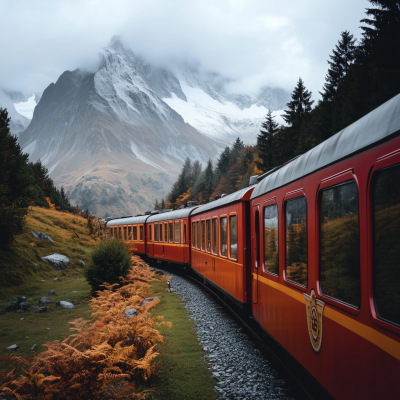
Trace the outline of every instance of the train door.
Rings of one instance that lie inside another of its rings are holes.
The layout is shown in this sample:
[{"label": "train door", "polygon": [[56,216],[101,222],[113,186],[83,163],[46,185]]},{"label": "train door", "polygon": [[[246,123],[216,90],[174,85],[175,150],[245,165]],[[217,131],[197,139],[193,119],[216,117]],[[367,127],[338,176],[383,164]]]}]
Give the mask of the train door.
[{"label": "train door", "polygon": [[147,235],[147,240],[148,238],[147,245],[147,255],[150,257],[154,257],[154,251],[153,232],[153,225],[149,224],[147,227],[148,230]]},{"label": "train door", "polygon": [[259,205],[253,206],[252,215],[254,221],[252,235],[252,246],[251,250],[252,256],[252,263],[251,267],[252,275],[252,303],[258,303],[258,278],[260,267],[260,210]]}]

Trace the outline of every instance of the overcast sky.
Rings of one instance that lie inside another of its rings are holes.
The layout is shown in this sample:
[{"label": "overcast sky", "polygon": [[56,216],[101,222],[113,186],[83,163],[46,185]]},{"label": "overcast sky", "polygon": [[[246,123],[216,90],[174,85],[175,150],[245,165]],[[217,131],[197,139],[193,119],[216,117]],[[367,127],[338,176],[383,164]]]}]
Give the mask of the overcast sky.
[{"label": "overcast sky", "polygon": [[371,5],[367,0],[191,0],[66,0],[62,1],[46,0],[1,0],[0,5],[0,87],[31,93],[41,92],[64,71],[82,67],[93,70],[99,59],[99,50],[108,44],[112,36],[117,34],[137,53],[144,55],[151,61],[161,64],[170,60],[187,58],[199,60],[204,68],[215,70],[238,81],[234,88],[244,93],[253,91],[262,85],[280,87],[292,91],[300,75],[308,89],[312,90],[315,98],[322,87],[327,69],[327,60],[342,31],[348,29],[356,38],[360,38],[360,21],[365,15],[365,9]]}]

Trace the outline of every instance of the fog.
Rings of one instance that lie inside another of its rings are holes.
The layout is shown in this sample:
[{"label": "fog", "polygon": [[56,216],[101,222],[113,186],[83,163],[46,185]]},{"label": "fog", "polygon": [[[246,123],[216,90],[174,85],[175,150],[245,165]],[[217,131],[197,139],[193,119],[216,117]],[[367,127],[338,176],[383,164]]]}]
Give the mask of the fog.
[{"label": "fog", "polygon": [[306,86],[316,98],[323,85],[328,65],[326,60],[340,37],[340,32],[347,29],[357,38],[361,37],[360,21],[365,15],[365,8],[370,7],[370,2],[363,0],[338,0],[334,1],[308,0],[283,0],[279,2],[268,0],[174,0],[170,1],[160,0],[135,1],[129,0],[100,1],[88,0],[58,2],[49,0],[17,1],[8,0],[0,2],[0,13],[3,17],[0,26],[0,87],[10,90],[19,90],[25,93],[40,93],[52,82],[56,81],[62,72],[79,68],[95,70],[99,62],[99,53],[102,47],[106,46],[113,35],[119,35],[134,52],[142,55],[157,64],[170,64],[177,61],[197,60],[204,69],[214,70],[236,81],[230,90],[246,93],[253,92],[263,85],[283,88],[292,91],[299,77],[304,80]]}]

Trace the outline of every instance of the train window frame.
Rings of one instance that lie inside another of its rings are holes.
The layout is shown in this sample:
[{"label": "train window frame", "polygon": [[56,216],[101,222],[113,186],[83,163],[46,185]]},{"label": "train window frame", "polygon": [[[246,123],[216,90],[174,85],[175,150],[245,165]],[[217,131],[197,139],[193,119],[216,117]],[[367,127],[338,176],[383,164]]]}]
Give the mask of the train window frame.
[{"label": "train window frame", "polygon": [[168,241],[168,223],[166,222],[163,224],[164,228],[163,226],[164,232],[164,243],[167,243]]},{"label": "train window frame", "polygon": [[[174,243],[180,243],[180,222],[178,221],[174,221]],[[177,230],[177,226],[178,228],[178,233]]]},{"label": "train window frame", "polygon": [[148,229],[148,241],[151,242],[152,242],[152,224],[149,224]]},{"label": "train window frame", "polygon": [[[318,191],[317,204],[316,210],[317,214],[316,218],[317,222],[317,229],[316,233],[318,245],[318,253],[316,259],[318,263],[317,273],[318,291],[319,294],[325,301],[330,300],[330,304],[341,305],[341,308],[345,307],[346,311],[354,310],[350,313],[359,312],[362,301],[362,290],[361,275],[362,271],[361,262],[361,241],[360,218],[360,192],[358,182],[354,179],[348,179],[351,175],[345,174],[346,179],[343,180],[343,175],[338,182],[338,180],[331,181],[327,184],[321,185]],[[322,290],[321,273],[321,204],[322,196],[325,191],[343,186],[348,184],[354,182],[357,188],[358,196],[358,231],[359,241],[360,281],[360,305],[358,306],[353,305],[335,297],[324,294]]]},{"label": "train window frame", "polygon": [[[309,269],[310,271],[309,264],[310,257],[309,248],[310,243],[309,236],[309,211],[308,213],[309,202],[305,192],[303,188],[301,188],[287,193],[283,198],[282,212],[283,214],[283,232],[282,234],[284,239],[282,256],[283,260],[283,270],[282,277],[283,275],[283,280],[286,284],[304,292],[306,292],[309,285],[310,276]],[[291,280],[287,278],[286,270],[287,254],[286,215],[286,206],[288,202],[303,197],[306,199],[306,218],[307,240],[307,285],[303,285],[297,282]]]},{"label": "train window frame", "polygon": [[143,232],[144,232],[143,225],[140,225],[139,228],[139,241],[144,241],[144,237]]},{"label": "train window frame", "polygon": [[206,242],[206,232],[205,225],[206,227],[205,221],[203,218],[201,221],[201,244],[201,251],[205,252]]},{"label": "train window frame", "polygon": [[200,220],[197,220],[196,223],[196,249],[200,250],[201,241],[200,226]]},{"label": "train window frame", "polygon": [[[211,222],[211,218],[207,218],[206,221],[206,249],[205,249],[207,253],[211,253],[212,237],[212,231]],[[208,246],[209,244],[209,248],[208,250]]]},{"label": "train window frame", "polygon": [[183,233],[183,243],[185,243],[186,245],[187,241],[187,223],[188,222],[184,221],[183,226],[184,226]]},{"label": "train window frame", "polygon": [[137,241],[138,240],[137,237],[138,237],[137,232],[137,225],[133,225],[132,227],[133,235],[133,241]]},{"label": "train window frame", "polygon": [[[260,248],[262,248],[261,255],[261,264],[262,266],[261,271],[267,278],[272,280],[278,282],[280,276],[283,276],[282,268],[282,262],[281,262],[283,258],[281,254],[281,234],[282,230],[280,226],[281,221],[284,220],[285,216],[284,208],[279,205],[276,197],[273,197],[264,201],[261,207],[262,226],[262,236],[261,234],[262,246],[260,242]],[[278,225],[278,274],[271,272],[266,270],[265,265],[265,230],[264,226],[265,222],[265,208],[273,205],[277,205]],[[285,270],[285,265],[284,263],[283,268]],[[283,211],[283,219],[281,214]]]},{"label": "train window frame", "polygon": [[161,223],[159,223],[159,242],[163,242],[163,224]]},{"label": "train window frame", "polygon": [[[320,205],[319,201],[321,192],[328,188],[336,186],[351,180],[355,181],[358,189],[359,197],[359,231],[361,232],[360,228],[361,212],[360,194],[361,192],[359,182],[357,177],[354,173],[352,168],[350,168],[332,175],[321,180],[315,195],[315,202],[316,206],[315,211],[316,232],[315,239],[315,249],[316,271],[316,285],[315,289],[318,296],[325,303],[340,309],[352,315],[357,316],[359,315],[362,307],[363,299],[363,267],[360,268],[361,290],[361,304],[360,308],[356,308],[353,306],[331,297],[325,295],[321,292],[320,277]],[[361,250],[361,234],[360,236],[360,252]]]},{"label": "train window frame", "polygon": [[[219,244],[219,231],[218,216],[217,218],[216,216],[211,218],[211,234],[212,238],[211,249],[211,254],[218,256]],[[216,224],[216,232],[214,232],[214,220]]]},{"label": "train window frame", "polygon": [[128,240],[131,241],[132,241],[132,226],[128,226]]},{"label": "train window frame", "polygon": [[191,236],[192,246],[190,247],[195,248],[196,242],[196,222],[193,221],[192,224],[192,234]]},{"label": "train window frame", "polygon": [[[237,262],[238,261],[239,253],[239,246],[238,227],[238,217],[236,212],[230,212],[228,216],[228,242],[228,258],[233,261]],[[236,258],[231,256],[231,219],[232,217],[236,217],[236,232],[237,244],[236,242],[237,247],[236,252],[237,252],[237,256]]]},{"label": "train window frame", "polygon": [[368,216],[367,220],[368,228],[368,242],[369,246],[368,269],[368,298],[370,306],[370,312],[374,324],[397,335],[400,335],[400,326],[388,320],[380,318],[378,314],[375,301],[374,272],[374,258],[373,237],[374,233],[373,218],[373,197],[374,181],[376,177],[376,174],[382,170],[393,167],[400,164],[400,149],[393,151],[388,154],[378,158],[371,169],[367,185],[367,204]]},{"label": "train window frame", "polygon": [[173,243],[174,241],[173,235],[174,233],[174,228],[173,221],[168,221],[168,243]]},{"label": "train window frame", "polygon": [[[228,214],[223,214],[219,216],[219,233],[218,237],[219,247],[219,255],[220,257],[228,259],[228,245],[229,225],[229,221]],[[226,225],[227,229],[226,234],[226,243],[227,247],[226,251],[226,255],[223,255],[222,252],[222,245],[221,234],[222,232],[221,225],[222,227],[221,220],[225,218],[226,220]]]},{"label": "train window frame", "polygon": [[159,241],[158,234],[158,224],[155,223],[154,226],[154,242],[158,242]]}]

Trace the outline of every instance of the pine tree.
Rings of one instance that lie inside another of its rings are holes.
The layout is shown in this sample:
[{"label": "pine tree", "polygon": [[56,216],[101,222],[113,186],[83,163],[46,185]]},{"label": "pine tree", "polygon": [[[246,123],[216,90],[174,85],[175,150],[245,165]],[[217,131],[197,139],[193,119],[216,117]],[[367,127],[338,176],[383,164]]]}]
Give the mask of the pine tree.
[{"label": "pine tree", "polygon": [[22,233],[25,219],[31,199],[32,193],[32,179],[27,164],[28,158],[28,154],[23,154],[16,137],[11,135],[9,127],[10,120],[6,109],[0,108],[0,216],[0,248],[6,248],[11,243],[16,235]]},{"label": "pine tree", "polygon": [[275,166],[274,153],[274,138],[278,130],[278,124],[275,122],[270,109],[267,114],[266,119],[262,124],[262,128],[259,135],[257,137],[258,155],[262,162],[257,161],[256,164],[258,168],[264,171],[268,171]]},{"label": "pine tree", "polygon": [[165,209],[165,202],[164,198],[162,198],[161,203],[161,209]]},{"label": "pine tree", "polygon": [[159,204],[158,199],[156,199],[155,202],[154,206],[154,210],[159,210],[160,208],[160,202]]},{"label": "pine tree", "polygon": [[283,163],[296,156],[296,150],[298,146],[300,133],[302,126],[307,120],[311,111],[313,102],[311,99],[312,92],[307,91],[301,78],[299,80],[291,96],[293,100],[287,104],[288,109],[284,111],[284,115],[282,117],[289,126],[284,128],[278,138],[279,146],[279,151],[280,157],[276,161],[278,165]]},{"label": "pine tree", "polygon": [[227,146],[223,151],[220,156],[217,162],[217,169],[221,176],[223,176],[228,172],[230,164],[231,152],[230,148]]},{"label": "pine tree", "polygon": [[323,88],[323,92],[320,92],[324,101],[331,101],[337,94],[338,88],[343,81],[345,76],[349,73],[349,69],[355,58],[356,40],[348,30],[341,32],[341,38],[330,56],[331,61],[327,60],[330,67],[326,76],[326,82]]},{"label": "pine tree", "polygon": [[213,168],[212,164],[211,159],[209,159],[205,171],[205,181],[204,198],[207,202],[209,201],[214,188],[213,185]]}]

